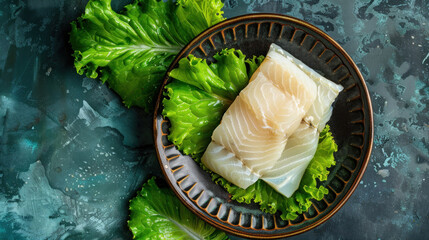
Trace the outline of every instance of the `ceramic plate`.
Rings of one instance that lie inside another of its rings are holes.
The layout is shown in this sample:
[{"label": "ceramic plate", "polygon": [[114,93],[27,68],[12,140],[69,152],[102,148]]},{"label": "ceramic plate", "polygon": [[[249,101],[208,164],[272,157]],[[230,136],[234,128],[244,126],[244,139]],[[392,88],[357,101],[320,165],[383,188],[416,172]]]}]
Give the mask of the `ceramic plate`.
[{"label": "ceramic plate", "polygon": [[[170,67],[169,71],[177,67],[178,60],[190,54],[212,61],[214,54],[225,48],[240,49],[246,56],[259,55],[266,55],[271,43],[275,43],[329,79],[344,86],[334,106],[334,110],[329,124],[339,149],[335,154],[336,164],[331,171],[327,181],[322,183],[330,192],[320,201],[314,201],[308,212],[301,215],[294,221],[282,221],[278,213],[273,215],[264,213],[259,210],[259,205],[238,203],[230,199],[229,195],[223,188],[211,181],[210,175],[199,167],[191,157],[182,154],[172,143],[167,140],[169,125],[168,119],[162,118],[162,91],[159,95],[154,116],[154,134],[159,162],[167,180],[177,196],[190,210],[212,225],[234,235],[251,238],[266,239],[285,237],[301,233],[315,227],[328,219],[341,208],[356,188],[364,172],[369,160],[373,138],[373,121],[371,103],[364,80],[355,64],[345,51],[328,35],[312,25],[301,20],[286,16],[270,14],[253,14],[227,20],[212,27],[199,35],[180,52]],[[166,75],[163,86],[171,79]]]}]

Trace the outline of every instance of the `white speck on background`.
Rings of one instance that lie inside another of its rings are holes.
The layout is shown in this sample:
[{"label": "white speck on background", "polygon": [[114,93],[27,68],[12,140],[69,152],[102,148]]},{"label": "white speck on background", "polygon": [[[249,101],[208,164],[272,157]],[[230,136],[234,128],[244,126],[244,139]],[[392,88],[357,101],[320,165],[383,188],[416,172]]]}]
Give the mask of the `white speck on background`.
[{"label": "white speck on background", "polygon": [[389,177],[390,175],[390,171],[387,169],[381,169],[376,173],[379,175],[384,178]]},{"label": "white speck on background", "polygon": [[49,67],[46,72],[46,74],[45,72],[46,76],[50,76],[51,70],[52,72],[52,67]]},{"label": "white speck on background", "polygon": [[424,59],[423,58],[422,65],[429,57],[429,52]]}]

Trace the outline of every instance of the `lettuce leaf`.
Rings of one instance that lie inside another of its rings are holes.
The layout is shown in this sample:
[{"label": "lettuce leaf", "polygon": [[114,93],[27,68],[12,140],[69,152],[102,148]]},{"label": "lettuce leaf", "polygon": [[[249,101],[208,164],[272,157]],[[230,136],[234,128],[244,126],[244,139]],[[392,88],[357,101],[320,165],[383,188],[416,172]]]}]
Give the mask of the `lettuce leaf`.
[{"label": "lettuce leaf", "polygon": [[168,67],[178,52],[194,37],[209,27],[223,20],[222,11],[223,3],[219,0],[180,0],[176,2],[170,0],[166,1],[152,0],[138,0],[126,6],[122,13],[117,13],[111,9],[111,0],[90,0],[86,6],[85,13],[75,21],[71,23],[70,42],[74,51],[75,65],[77,72],[92,78],[100,77],[103,82],[108,82],[109,86],[120,95],[126,106],[138,106],[143,108],[148,112],[153,111],[153,103],[160,85]]},{"label": "lettuce leaf", "polygon": [[240,188],[232,184],[217,174],[212,174],[212,179],[218,184],[224,187],[231,195],[231,199],[241,202],[248,203],[254,202],[260,204],[261,209],[265,212],[273,214],[278,211],[281,211],[281,218],[284,220],[294,220],[298,215],[308,210],[312,203],[311,199],[320,200],[329,192],[323,185],[318,186],[318,181],[326,181],[329,173],[328,169],[335,164],[333,153],[337,151],[337,146],[330,131],[328,124],[319,136],[319,143],[314,157],[309,164],[304,174],[297,191],[288,199],[276,191],[262,180],[258,180],[257,182],[245,189]]},{"label": "lettuce leaf", "polygon": [[204,151],[210,141],[212,132],[220,122],[223,114],[229,105],[223,102],[194,86],[178,81],[174,81],[166,86],[166,93],[169,98],[163,101],[164,105],[163,115],[169,118],[171,125],[169,139],[184,152],[187,154],[197,154]]},{"label": "lettuce leaf", "polygon": [[238,94],[247,84],[250,77],[263,60],[263,56],[246,59],[244,54],[240,50],[230,49],[225,49],[213,56],[216,62],[209,64],[204,60],[191,55],[179,61],[179,67],[171,71],[170,76],[175,79],[170,83],[165,86],[166,90],[163,102],[164,108],[162,114],[169,119],[171,126],[168,137],[183,153],[191,155],[197,159],[205,150],[210,141],[212,133],[219,124],[223,114]]},{"label": "lettuce leaf", "polygon": [[202,239],[219,240],[228,239],[225,233],[211,226],[200,219],[182,204],[177,197],[173,194],[171,190],[167,188],[159,188],[155,182],[155,178],[151,178],[148,182],[144,184],[142,190],[138,192],[137,196],[130,201],[130,219],[128,225],[133,234],[135,239],[167,240],[168,239]]}]

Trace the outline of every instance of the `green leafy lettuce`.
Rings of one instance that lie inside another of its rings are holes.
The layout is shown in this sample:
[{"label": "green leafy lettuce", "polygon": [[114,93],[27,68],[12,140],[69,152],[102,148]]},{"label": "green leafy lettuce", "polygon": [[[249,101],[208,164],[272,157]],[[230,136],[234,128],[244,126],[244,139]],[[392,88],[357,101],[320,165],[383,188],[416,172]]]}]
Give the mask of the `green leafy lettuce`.
[{"label": "green leafy lettuce", "polygon": [[75,21],[71,23],[70,42],[74,51],[75,65],[77,72],[92,78],[100,77],[103,82],[108,82],[109,86],[122,97],[125,106],[139,106],[150,112],[153,108],[153,101],[168,67],[178,52],[194,37],[209,27],[223,20],[222,11],[223,3],[219,0],[178,0],[178,2],[157,0],[136,0],[131,4],[127,5],[121,13],[113,11],[110,4],[112,0],[90,0],[85,9],[85,13]]},{"label": "green leafy lettuce", "polygon": [[[171,124],[169,138],[183,153],[192,155],[196,161],[200,162],[200,158],[211,140],[212,132],[219,124],[223,114],[242,88],[246,86],[250,77],[262,61],[263,57],[248,59],[239,50],[227,49],[214,56],[216,63],[207,64],[205,60],[199,59],[191,55],[179,61],[179,67],[173,70],[170,75],[174,80],[166,86],[166,97],[163,101],[164,106],[163,113],[164,117],[168,117]],[[338,151],[328,125],[319,135],[319,144],[314,157],[307,168],[300,183],[299,189],[289,198],[284,197],[260,179],[254,184],[245,189],[240,188],[230,183],[216,173],[212,173],[212,179],[226,189],[231,195],[231,199],[241,202],[248,203],[254,202],[260,204],[260,209],[270,214],[281,210],[281,218],[285,220],[293,220],[300,214],[307,211],[312,204],[311,200],[320,200],[328,193],[327,189],[318,183],[326,180],[329,173],[328,168],[335,164],[333,153]],[[204,170],[208,170],[201,164]]]},{"label": "green leafy lettuce", "polygon": [[309,164],[304,174],[297,191],[289,198],[287,198],[275,190],[262,180],[258,180],[257,182],[245,189],[240,188],[232,184],[217,174],[212,174],[212,179],[217,183],[224,187],[231,195],[231,199],[241,202],[249,203],[254,202],[260,204],[261,210],[273,214],[279,210],[282,212],[281,217],[284,220],[294,220],[300,214],[307,211],[312,204],[311,199],[320,200],[329,192],[323,185],[318,186],[318,181],[326,181],[329,173],[327,169],[336,164],[332,153],[337,152],[337,147],[332,136],[329,126],[326,126],[319,136],[319,143],[314,157]]},{"label": "green leafy lettuce", "polygon": [[170,132],[168,138],[182,151],[197,158],[204,152],[210,141],[212,133],[219,124],[223,114],[238,94],[247,84],[252,74],[263,60],[263,56],[246,59],[244,54],[239,50],[229,49],[225,49],[214,56],[215,62],[209,64],[204,60],[197,58],[192,55],[179,61],[179,67],[170,71],[170,76],[176,80],[166,85],[166,97],[163,101],[164,108],[162,113],[164,117],[168,117],[171,124]]},{"label": "green leafy lettuce", "polygon": [[148,182],[144,184],[142,190],[138,192],[137,196],[130,201],[130,219],[128,225],[133,234],[135,239],[167,240],[172,239],[202,239],[219,240],[228,239],[225,233],[211,226],[200,219],[182,204],[169,188],[159,188],[155,182],[155,178],[151,178]]}]

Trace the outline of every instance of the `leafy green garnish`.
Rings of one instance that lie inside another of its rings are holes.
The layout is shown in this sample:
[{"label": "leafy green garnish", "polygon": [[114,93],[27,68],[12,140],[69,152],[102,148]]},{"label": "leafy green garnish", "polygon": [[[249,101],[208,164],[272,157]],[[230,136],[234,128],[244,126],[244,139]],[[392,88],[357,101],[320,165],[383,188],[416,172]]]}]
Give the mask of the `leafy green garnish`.
[{"label": "leafy green garnish", "polygon": [[262,180],[258,180],[257,182],[245,189],[240,188],[232,184],[217,174],[212,174],[212,179],[217,183],[224,187],[231,195],[231,199],[241,202],[249,203],[254,202],[260,204],[261,210],[273,214],[279,210],[282,212],[281,217],[284,220],[294,220],[300,214],[307,211],[312,204],[311,199],[320,200],[329,192],[324,186],[318,186],[317,181],[326,181],[329,173],[328,169],[335,164],[333,153],[337,151],[337,147],[332,136],[329,126],[326,126],[319,136],[319,143],[314,157],[309,164],[304,174],[297,191],[289,198],[287,198],[275,190]]},{"label": "leafy green garnish", "polygon": [[164,108],[162,113],[164,117],[168,117],[171,124],[170,133],[167,137],[183,152],[198,158],[205,150],[210,141],[212,133],[219,124],[223,114],[238,94],[247,84],[252,74],[263,60],[263,56],[246,59],[244,54],[239,50],[229,49],[225,49],[214,56],[216,62],[209,64],[204,60],[197,58],[192,55],[179,61],[179,67],[171,71],[170,76],[175,79],[166,86],[166,97],[163,101]]},{"label": "leafy green garnish", "polygon": [[[223,113],[229,105],[221,101],[209,94],[191,85],[178,81],[174,81],[166,86],[167,91],[166,93],[169,98],[164,100],[164,116],[168,117],[172,126],[171,131],[168,137],[174,143],[184,152],[188,154],[194,154],[203,152],[209,143],[211,135],[213,131],[219,123],[222,117]],[[170,112],[169,109],[176,109]]]},{"label": "leafy green garnish", "polygon": [[138,192],[137,196],[130,201],[130,218],[128,225],[133,234],[135,239],[167,240],[172,239],[184,240],[191,239],[223,240],[228,238],[225,233],[211,226],[200,219],[182,204],[177,197],[173,194],[171,190],[167,188],[160,188],[156,185],[154,177],[144,184],[142,190]]},{"label": "leafy green garnish", "polygon": [[110,87],[121,96],[126,106],[139,106],[150,112],[153,108],[153,101],[166,71],[176,54],[194,37],[209,27],[223,20],[222,11],[223,3],[219,0],[178,0],[178,2],[153,0],[137,0],[133,3],[126,6],[122,13],[116,13],[110,6],[111,0],[90,0],[87,5],[84,14],[71,24],[70,42],[74,51],[75,65],[78,73],[95,79],[99,76],[103,83],[107,81]]},{"label": "leafy green garnish", "polygon": [[[211,140],[212,132],[219,124],[223,114],[242,88],[247,85],[249,79],[262,61],[263,57],[244,60],[245,56],[238,50],[224,50],[213,57],[218,61],[209,65],[203,60],[190,56],[179,61],[179,67],[173,70],[170,76],[176,79],[166,86],[166,97],[163,101],[164,107],[162,115],[169,118],[171,125],[169,138],[183,153],[192,155],[194,159],[198,162]],[[324,186],[318,186],[318,181],[325,181],[329,173],[328,168],[335,164],[333,153],[338,150],[328,126],[319,135],[319,144],[314,157],[307,168],[300,183],[300,187],[290,198],[286,198],[260,179],[254,184],[245,189],[240,188],[230,183],[216,173],[212,173],[212,179],[223,187],[231,194],[231,198],[239,202],[249,203],[254,202],[260,204],[261,210],[269,213],[282,212],[281,216],[282,220],[293,220],[300,214],[307,211],[311,204],[311,199],[320,200],[329,192]],[[204,170],[208,170],[201,164]]]}]

